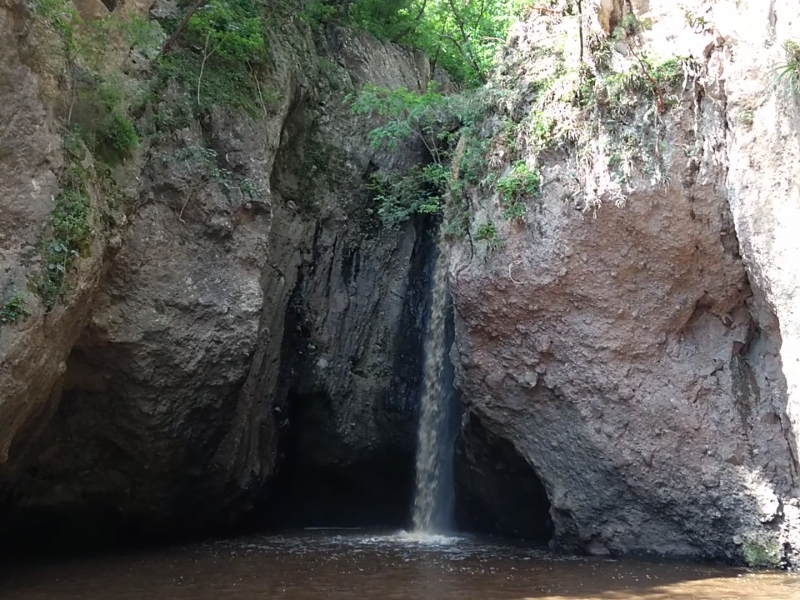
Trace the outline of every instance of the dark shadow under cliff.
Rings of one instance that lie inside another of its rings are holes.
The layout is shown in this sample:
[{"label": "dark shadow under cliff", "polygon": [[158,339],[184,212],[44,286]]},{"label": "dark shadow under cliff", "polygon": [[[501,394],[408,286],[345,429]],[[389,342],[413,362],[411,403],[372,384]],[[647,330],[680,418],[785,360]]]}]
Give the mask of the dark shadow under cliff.
[{"label": "dark shadow under cliff", "polygon": [[496,435],[484,426],[474,413],[468,413],[456,446],[455,455],[455,474],[457,522],[460,528],[481,533],[548,542],[553,536],[553,527],[550,515],[550,503],[545,489],[535,470],[518,453],[511,442]]},{"label": "dark shadow under cliff", "polygon": [[[323,526],[378,526],[401,527],[408,525],[413,498],[417,411],[421,389],[424,336],[430,304],[430,287],[435,249],[435,221],[422,217],[408,227],[414,243],[402,290],[397,290],[397,323],[385,323],[380,314],[366,326],[363,343],[378,336],[373,331],[391,327],[383,337],[383,360],[388,359],[388,365],[370,361],[369,350],[356,343],[340,341],[342,348],[352,347],[350,354],[321,357],[320,316],[306,299],[313,296],[313,275],[328,267],[320,264],[321,251],[315,254],[317,260],[303,268],[287,310],[281,362],[283,407],[278,471],[268,501],[257,510],[256,522],[272,527]],[[338,242],[335,251],[341,258],[328,275],[354,288],[364,285],[363,279],[374,277],[360,250]],[[342,319],[359,307],[351,301]]]}]

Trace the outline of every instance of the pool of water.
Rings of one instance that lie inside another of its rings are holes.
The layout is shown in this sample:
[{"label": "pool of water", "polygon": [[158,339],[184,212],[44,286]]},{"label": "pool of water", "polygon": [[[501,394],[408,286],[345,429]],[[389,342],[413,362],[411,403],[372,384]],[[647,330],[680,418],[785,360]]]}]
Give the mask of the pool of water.
[{"label": "pool of water", "polygon": [[346,530],[318,530],[289,535],[257,536],[151,551],[92,558],[78,558],[4,565],[0,570],[0,597],[4,600],[134,600],[310,599],[415,600],[523,600],[527,599],[702,600],[740,599],[755,600],[800,600],[800,576],[779,572],[750,572],[744,569],[686,563],[555,556],[540,548],[476,537],[434,537]]}]

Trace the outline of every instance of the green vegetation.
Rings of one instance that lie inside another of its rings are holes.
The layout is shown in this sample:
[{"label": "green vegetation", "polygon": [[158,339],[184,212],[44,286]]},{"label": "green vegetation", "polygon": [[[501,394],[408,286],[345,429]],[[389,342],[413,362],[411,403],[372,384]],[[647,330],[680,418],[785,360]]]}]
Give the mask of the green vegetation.
[{"label": "green vegetation", "polygon": [[190,15],[183,30],[176,30],[177,39],[165,49],[159,60],[160,81],[157,89],[163,89],[172,80],[194,91],[197,110],[208,111],[214,105],[248,113],[254,117],[266,112],[270,101],[270,95],[261,83],[269,57],[265,25],[266,7],[256,0],[211,0],[198,6]]},{"label": "green vegetation", "polygon": [[678,57],[674,57],[658,62],[643,54],[637,57],[639,61],[623,72],[611,72],[602,78],[601,94],[597,99],[598,103],[615,115],[622,116],[636,108],[642,98],[655,99],[658,114],[662,115],[667,110],[670,99],[667,93],[683,80],[685,61],[691,60]]},{"label": "green vegetation", "polygon": [[137,129],[125,110],[126,98],[121,86],[112,80],[97,77],[77,83],[76,96],[80,100],[73,109],[71,123],[72,131],[80,134],[82,140],[97,159],[111,165],[121,162],[128,157],[141,143]]},{"label": "green vegetation", "polygon": [[786,57],[786,62],[778,66],[775,71],[775,83],[785,86],[787,90],[794,94],[800,94],[800,43],[790,40],[786,40],[783,45]]},{"label": "green vegetation", "polygon": [[446,170],[440,164],[430,164],[424,167],[414,167],[404,174],[393,174],[386,176],[374,174],[367,186],[375,195],[374,200],[379,203],[378,214],[385,227],[394,227],[402,223],[415,214],[429,214],[442,212],[447,176]]},{"label": "green vegetation", "polygon": [[504,203],[509,203],[519,199],[524,195],[536,197],[540,194],[540,189],[541,183],[539,174],[535,171],[531,170],[525,162],[517,162],[512,168],[510,173],[502,177],[497,183],[497,187]]},{"label": "green vegetation", "polygon": [[487,255],[500,249],[505,244],[505,240],[500,237],[495,225],[491,220],[478,226],[475,235],[475,240],[485,242],[486,245]]},{"label": "green vegetation", "polygon": [[67,290],[66,279],[75,260],[88,249],[94,230],[92,226],[92,204],[89,192],[89,174],[82,165],[83,153],[81,142],[77,133],[72,132],[65,137],[64,146],[68,164],[60,176],[61,190],[55,199],[55,204],[51,217],[51,231],[50,240],[44,243],[43,253],[46,266],[44,272],[36,282],[36,288],[44,303],[45,307],[49,310],[62,300]]},{"label": "green vegetation", "polygon": [[136,129],[130,119],[124,114],[118,110],[112,110],[110,114],[110,120],[107,126],[100,133],[100,139],[102,143],[106,144],[114,151],[120,154],[125,154],[138,147],[140,141]]},{"label": "green vegetation", "polygon": [[251,0],[211,0],[195,12],[186,26],[184,37],[188,43],[202,48],[207,60],[215,57],[230,63],[240,62],[263,63],[267,58],[267,42],[264,32],[264,24],[261,8]]},{"label": "green vegetation", "polygon": [[541,179],[538,172],[529,168],[527,164],[521,161],[514,164],[509,174],[500,178],[497,183],[497,188],[500,194],[502,203],[504,209],[503,218],[509,220],[524,220],[527,210],[524,197],[538,197],[541,192]]},{"label": "green vegetation", "polygon": [[[432,84],[425,94],[414,93],[402,88],[393,90],[367,85],[360,94],[349,99],[356,114],[379,115],[386,123],[372,130],[368,137],[374,147],[395,150],[402,144],[411,145],[420,144],[425,150],[430,164],[406,172],[374,175],[369,185],[380,205],[378,212],[386,226],[395,226],[417,213],[436,213],[442,211],[447,197],[460,197],[463,191],[463,181],[478,182],[484,168],[483,153],[487,145],[476,133],[477,124],[485,117],[489,105],[485,97],[475,91],[449,96],[438,93]],[[453,235],[464,229],[456,223],[450,231]]]},{"label": "green vegetation", "polygon": [[138,133],[128,114],[128,99],[111,67],[109,59],[116,45],[123,42],[151,53],[160,40],[149,21],[135,15],[83,21],[70,0],[35,0],[32,4],[33,10],[46,21],[53,30],[63,49],[65,71],[70,87],[70,97],[65,121],[68,128],[77,125],[85,143],[102,160],[114,164],[126,158],[141,143]]},{"label": "green vegetation", "polygon": [[326,21],[335,21],[368,31],[378,38],[411,45],[425,52],[435,64],[446,70],[455,81],[472,87],[485,83],[494,64],[497,51],[504,42],[509,27],[518,18],[529,3],[524,0],[352,0],[343,2],[334,0],[305,0],[301,14],[315,28]]},{"label": "green vegetation", "polygon": [[450,117],[450,99],[435,91],[435,84],[431,84],[426,94],[415,93],[403,88],[391,90],[367,84],[358,96],[349,98],[354,113],[364,115],[377,115],[386,119],[386,124],[373,129],[369,135],[370,143],[377,148],[385,146],[392,150],[396,150],[401,142],[412,139],[422,142],[435,162],[441,162],[442,154],[441,144],[442,140],[441,131],[444,122]]},{"label": "green vegetation", "polygon": [[[349,98],[354,113],[382,119],[368,136],[373,147],[394,150],[404,147],[420,152],[422,165],[402,172],[377,172],[368,183],[384,226],[394,227],[416,214],[446,213],[448,235],[469,233],[476,188],[488,198],[493,187],[499,193],[504,220],[525,221],[530,200],[541,195],[540,165],[545,152],[573,152],[588,178],[591,164],[604,159],[612,170],[612,194],[606,183],[583,186],[600,196],[624,198],[623,188],[635,168],[660,176],[660,118],[677,96],[677,86],[690,72],[687,58],[655,59],[643,51],[642,33],[651,25],[627,11],[612,37],[591,31],[584,40],[585,20],[579,3],[551,0],[532,7],[528,0],[286,0],[268,4],[260,0],[181,0],[183,15],[151,23],[132,17],[113,17],[84,24],[72,8],[71,0],[32,0],[65,47],[72,94],[67,121],[98,160],[110,166],[126,159],[143,141],[129,115],[132,104],[137,115],[147,114],[148,135],[164,135],[207,117],[214,106],[259,117],[269,114],[274,93],[263,84],[281,56],[269,56],[275,10],[298,16],[324,36],[326,24],[338,23],[368,31],[378,37],[425,51],[435,66],[445,68],[463,91],[446,95],[433,84],[423,93],[368,85]],[[553,16],[547,31],[562,31],[531,50],[525,84],[519,87],[518,65],[507,64],[498,71],[498,85],[485,86],[510,26],[526,9]],[[148,89],[146,98],[109,74],[120,69],[104,67],[108,51],[120,38],[140,49],[157,66],[157,83]],[[225,169],[226,164],[210,151],[199,157],[175,157],[203,181],[215,180],[227,195],[235,188],[254,199],[260,194],[257,183]],[[66,183],[53,218],[71,214],[71,223],[89,222],[87,179],[74,172],[80,162],[73,161],[65,174]],[[57,274],[66,272],[72,259],[81,253],[80,232],[54,226],[55,240],[48,263]],[[797,55],[789,43],[786,81],[795,82]],[[575,35],[581,38],[580,58],[571,55],[566,38]],[[653,124],[623,118],[654,111]],[[603,138],[605,146],[596,157],[588,142]],[[498,238],[485,229],[475,234],[487,243]],[[52,289],[63,290],[63,282],[56,277]],[[335,72],[335,62],[319,68]],[[630,52],[614,51],[623,42]],[[298,192],[297,207],[307,194]]]},{"label": "green vegetation", "polygon": [[480,241],[491,241],[497,238],[498,233],[495,224],[491,221],[482,224],[477,228],[475,236],[475,240]]},{"label": "green vegetation", "polygon": [[4,304],[0,310],[0,324],[14,324],[25,320],[30,314],[25,305],[24,294],[17,292]]}]

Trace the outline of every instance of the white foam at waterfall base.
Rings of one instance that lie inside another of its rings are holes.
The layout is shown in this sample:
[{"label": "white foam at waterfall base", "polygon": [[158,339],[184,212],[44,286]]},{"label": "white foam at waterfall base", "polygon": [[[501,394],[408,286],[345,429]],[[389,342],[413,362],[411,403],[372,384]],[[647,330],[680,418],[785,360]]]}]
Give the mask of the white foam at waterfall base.
[{"label": "white foam at waterfall base", "polygon": [[454,536],[416,531],[407,532],[401,531],[393,537],[399,541],[413,543],[424,545],[447,546],[454,544],[463,540],[464,538],[458,536]]}]

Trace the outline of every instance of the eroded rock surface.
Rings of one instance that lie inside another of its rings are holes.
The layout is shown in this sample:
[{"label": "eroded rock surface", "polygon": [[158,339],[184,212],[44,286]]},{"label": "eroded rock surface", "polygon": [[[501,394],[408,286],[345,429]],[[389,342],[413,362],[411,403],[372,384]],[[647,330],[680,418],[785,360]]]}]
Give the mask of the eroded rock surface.
[{"label": "eroded rock surface", "polygon": [[[372,150],[365,137],[375,122],[352,116],[343,98],[365,82],[425,90],[431,75],[427,59],[332,26],[314,36],[299,19],[272,35],[271,101],[257,120],[219,110],[160,135],[128,163],[129,218],[97,228],[61,306],[47,315],[28,285],[44,267],[37,245],[45,240],[63,156],[57,120],[65,93],[32,47],[30,14],[15,0],[0,0],[0,303],[22,292],[30,317],[0,330],[0,527],[71,526],[78,530],[116,522],[160,534],[226,525],[269,495],[279,465],[304,473],[296,483],[288,476],[283,507],[317,510],[330,499],[353,506],[355,481],[373,486],[365,501],[390,508],[380,518],[392,518],[408,500],[392,481],[411,480],[416,399],[433,243],[423,221],[384,231],[363,183],[377,169],[409,167],[423,158],[414,147],[395,154]],[[790,0],[695,2],[695,22],[665,0],[582,2],[583,19],[609,34],[630,10],[654,23],[636,34],[654,55],[695,57],[676,100],[665,114],[643,100],[629,121],[600,130],[598,135],[645,146],[659,168],[619,184],[598,160],[587,179],[584,158],[560,151],[542,156],[543,197],[529,200],[525,223],[506,222],[498,195],[473,190],[473,223],[497,223],[498,244],[458,242],[452,253],[451,284],[456,313],[456,342],[451,353],[466,412],[455,472],[463,510],[490,530],[541,537],[553,530],[556,546],[596,553],[650,552],[736,559],[756,554],[793,560],[800,545],[798,470],[800,323],[798,319],[800,108],[796,97],[773,86],[765,75],[781,60],[781,44],[798,30],[798,7]],[[577,24],[575,6],[561,15],[537,10],[512,35],[503,70],[515,93],[534,95],[539,64],[563,52],[538,53],[559,28]],[[143,116],[142,127],[155,127],[152,116],[192,99],[173,85]],[[130,73],[146,73],[146,58],[136,56]],[[644,123],[656,123],[656,139],[649,140]]]},{"label": "eroded rock surface", "polygon": [[[427,58],[333,27],[314,43],[306,25],[299,21],[290,30],[274,32],[270,49],[276,68],[268,82],[277,92],[268,112],[257,120],[216,110],[204,120],[162,135],[146,152],[135,204],[118,253],[100,282],[95,268],[93,286],[74,300],[82,312],[67,336],[47,315],[41,334],[59,342],[27,342],[32,352],[59,354],[54,375],[23,373],[16,378],[42,388],[36,397],[48,407],[15,442],[5,477],[6,501],[3,520],[8,527],[27,527],[41,519],[54,526],[62,522],[89,529],[108,520],[156,533],[189,531],[228,523],[268,495],[267,483],[278,465],[279,440],[293,430],[292,405],[311,392],[333,406],[325,429],[333,447],[319,443],[313,459],[342,466],[390,453],[413,456],[413,398],[391,399],[391,379],[404,368],[402,339],[424,311],[424,294],[407,306],[408,288],[426,284],[412,281],[412,269],[420,266],[422,226],[383,232],[364,184],[374,170],[419,162],[415,148],[392,154],[372,150],[365,137],[373,122],[353,116],[343,98],[366,82],[424,90],[431,76]],[[3,379],[3,403],[33,404],[33,391],[10,387]],[[184,92],[171,86],[154,112],[172,109],[188,99]],[[36,78],[10,59],[1,66],[11,74],[15,68],[33,97]],[[27,242],[32,245],[49,212],[45,197]],[[40,115],[28,107],[15,126],[38,125]],[[28,361],[13,346],[8,348],[4,368]],[[39,138],[29,136],[30,153],[56,152]],[[285,331],[286,314],[297,331]],[[31,158],[31,169],[47,162]],[[23,417],[17,407],[8,420]],[[27,100],[15,92],[16,105]]]},{"label": "eroded rock surface", "polygon": [[[783,45],[786,40],[796,41],[800,23],[800,9],[794,1],[778,0],[770,3],[748,2],[741,6],[741,20],[735,18],[730,6],[720,14],[720,21],[740,43],[737,52],[741,57],[732,64],[726,83],[730,127],[729,150],[728,196],[749,277],[760,298],[755,313],[760,324],[777,346],[774,352],[765,355],[760,370],[777,391],[772,400],[785,408],[783,425],[794,455],[794,477],[798,478],[800,438],[800,238],[797,234],[800,221],[800,99],[785,84],[769,79],[776,65],[786,64],[787,55]],[[800,547],[800,503],[795,490],[795,501],[782,505],[787,524],[784,534],[796,550]],[[747,23],[759,23],[759,28],[749,27]]]},{"label": "eroded rock surface", "polygon": [[[586,210],[580,172],[566,155],[544,158],[542,198],[529,201],[525,224],[505,223],[498,230],[505,244],[477,256],[467,244],[455,247],[450,274],[457,316],[455,359],[467,409],[491,432],[510,441],[542,478],[551,502],[556,545],[596,552],[644,552],[736,558],[761,550],[789,558],[798,549],[795,368],[794,341],[797,302],[796,239],[788,233],[798,208],[796,186],[791,182],[797,139],[796,107],[771,98],[763,109],[765,138],[728,130],[733,116],[726,91],[734,86],[738,39],[712,29],[693,42],[707,62],[706,76],[684,82],[684,100],[663,117],[663,184],[642,177],[629,186],[626,197],[605,195],[602,205]],[[644,42],[659,49],[687,26],[673,6],[650,1],[648,15],[655,23]],[[517,57],[536,72],[536,17],[515,34]],[[500,198],[478,192],[478,220],[502,223]],[[796,9],[772,3],[788,27],[796,18]],[[769,30],[766,9],[760,23]]]}]

